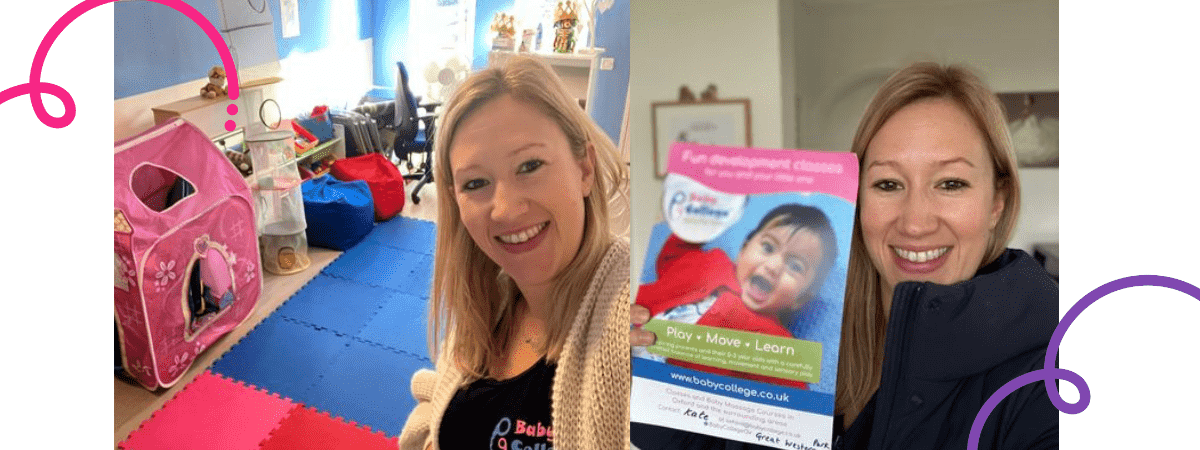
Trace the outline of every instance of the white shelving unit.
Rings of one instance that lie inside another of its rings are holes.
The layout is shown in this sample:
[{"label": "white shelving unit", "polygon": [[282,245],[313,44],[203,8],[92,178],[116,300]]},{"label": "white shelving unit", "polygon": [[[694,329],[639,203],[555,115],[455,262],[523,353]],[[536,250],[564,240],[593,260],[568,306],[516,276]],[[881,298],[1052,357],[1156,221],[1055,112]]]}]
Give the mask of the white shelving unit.
[{"label": "white shelving unit", "polygon": [[[581,53],[567,54],[534,52],[521,54],[538,58],[546,62],[557,74],[563,81],[570,93],[584,105],[586,111],[591,115],[593,103],[591,100],[600,66],[602,51],[598,50],[594,53]],[[498,66],[517,53],[506,51],[490,51],[489,56],[489,66]]]}]

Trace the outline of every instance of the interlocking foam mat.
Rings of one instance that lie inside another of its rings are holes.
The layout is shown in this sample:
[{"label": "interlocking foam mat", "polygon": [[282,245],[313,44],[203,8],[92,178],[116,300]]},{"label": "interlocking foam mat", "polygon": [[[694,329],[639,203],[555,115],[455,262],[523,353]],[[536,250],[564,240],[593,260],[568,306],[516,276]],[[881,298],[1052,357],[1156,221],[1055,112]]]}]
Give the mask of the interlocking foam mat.
[{"label": "interlocking foam mat", "polygon": [[252,449],[257,447],[290,411],[295,405],[289,400],[205,371],[181,390],[138,429],[132,432],[121,447],[131,449],[156,449],[179,448],[212,449]]},{"label": "interlocking foam mat", "polygon": [[191,448],[202,449],[353,449],[395,448],[397,434],[415,403],[409,391],[409,380],[416,369],[433,367],[426,346],[426,321],[434,242],[434,223],[399,217],[379,224],[361,243],[346,251],[247,334],[207,370],[179,392],[118,446],[130,450]]},{"label": "interlocking foam mat", "polygon": [[262,442],[260,448],[266,450],[393,450],[397,448],[397,439],[387,437],[380,433],[359,427],[310,408],[296,405],[280,423],[278,428],[271,432],[270,437]]}]

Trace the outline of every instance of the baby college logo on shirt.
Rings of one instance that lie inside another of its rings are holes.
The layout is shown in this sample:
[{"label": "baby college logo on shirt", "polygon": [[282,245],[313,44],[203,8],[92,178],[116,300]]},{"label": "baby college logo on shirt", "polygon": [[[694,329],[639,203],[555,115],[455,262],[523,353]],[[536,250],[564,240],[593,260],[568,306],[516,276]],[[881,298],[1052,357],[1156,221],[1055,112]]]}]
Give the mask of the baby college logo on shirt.
[{"label": "baby college logo on shirt", "polygon": [[493,450],[554,450],[553,443],[554,434],[552,426],[546,425],[540,422],[532,423],[519,419],[515,420],[503,416],[497,423],[493,431],[487,448]]},{"label": "baby college logo on shirt", "polygon": [[746,202],[746,195],[730,194],[712,189],[686,176],[672,173],[667,175],[664,181],[664,195],[663,212],[665,220],[673,233],[688,242],[708,242],[735,223],[740,219]]}]

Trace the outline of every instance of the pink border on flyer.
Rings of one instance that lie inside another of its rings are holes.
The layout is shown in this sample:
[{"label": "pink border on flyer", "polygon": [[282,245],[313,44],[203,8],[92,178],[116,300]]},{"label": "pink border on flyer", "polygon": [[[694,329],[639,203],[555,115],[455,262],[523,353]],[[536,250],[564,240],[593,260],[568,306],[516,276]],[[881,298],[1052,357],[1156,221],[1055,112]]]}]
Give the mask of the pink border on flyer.
[{"label": "pink border on flyer", "polygon": [[678,142],[671,144],[668,161],[668,172],[687,176],[719,191],[735,194],[753,194],[787,192],[821,192],[837,196],[855,203],[857,196],[858,163],[855,154],[847,152],[831,152],[804,150],[787,150],[729,147]]}]

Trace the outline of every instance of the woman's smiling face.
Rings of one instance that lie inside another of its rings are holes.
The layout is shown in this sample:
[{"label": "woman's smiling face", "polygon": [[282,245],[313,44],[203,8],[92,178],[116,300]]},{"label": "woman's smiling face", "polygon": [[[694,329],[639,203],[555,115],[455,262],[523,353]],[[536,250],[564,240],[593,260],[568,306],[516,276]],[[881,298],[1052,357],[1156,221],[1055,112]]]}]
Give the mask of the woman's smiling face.
[{"label": "woman's smiling face", "polygon": [[564,269],[577,253],[582,241],[585,217],[584,198],[590,194],[593,178],[593,167],[590,158],[575,159],[566,135],[552,119],[534,107],[506,95],[485,104],[465,118],[455,132],[449,155],[455,199],[461,220],[476,245],[516,281],[523,292],[548,286],[552,278]]},{"label": "woman's smiling face", "polygon": [[982,134],[968,114],[951,99],[934,98],[920,100],[901,109],[886,121],[870,142],[864,157],[859,196],[861,229],[868,254],[884,282],[884,299],[890,304],[892,290],[902,281],[929,281],[941,284],[952,284],[970,279],[981,265],[991,237],[1003,210],[1004,198],[996,191],[995,170]]}]

